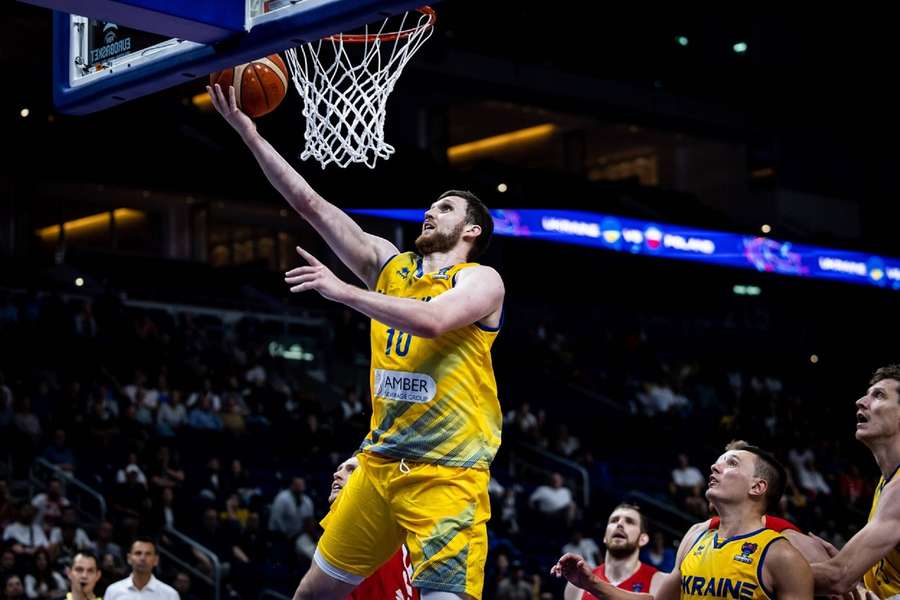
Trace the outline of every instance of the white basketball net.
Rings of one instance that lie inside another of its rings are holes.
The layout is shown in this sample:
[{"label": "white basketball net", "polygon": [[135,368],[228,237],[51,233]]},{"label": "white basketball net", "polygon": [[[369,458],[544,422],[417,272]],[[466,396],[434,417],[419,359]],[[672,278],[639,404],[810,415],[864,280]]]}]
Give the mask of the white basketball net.
[{"label": "white basketball net", "polygon": [[[427,14],[411,11],[399,17],[386,19],[368,42],[347,42],[339,35],[290,49],[286,53],[295,86],[303,100],[304,106],[302,113],[306,120],[305,148],[301,154],[303,160],[313,157],[324,167],[332,162],[342,168],[352,163],[362,163],[373,169],[378,158],[388,159],[396,150],[383,139],[387,100],[406,63],[432,34],[433,28]],[[373,36],[384,34],[389,21],[401,20],[398,31],[403,31],[408,19],[417,14],[419,24],[407,34],[386,42]],[[370,35],[368,25],[364,34]]]}]

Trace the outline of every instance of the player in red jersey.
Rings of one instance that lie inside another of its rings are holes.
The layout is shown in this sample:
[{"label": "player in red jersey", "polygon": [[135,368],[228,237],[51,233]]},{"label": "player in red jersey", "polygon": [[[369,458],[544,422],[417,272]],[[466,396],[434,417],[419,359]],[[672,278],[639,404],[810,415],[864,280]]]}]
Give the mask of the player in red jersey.
[{"label": "player in red jersey", "polygon": [[[593,570],[598,577],[626,591],[640,593],[653,593],[664,574],[651,566],[639,561],[639,550],[648,543],[649,539],[643,518],[638,507],[631,504],[624,503],[617,506],[609,516],[603,541],[606,548],[604,562]],[[593,595],[567,582],[564,594],[565,600],[596,600]]]},{"label": "player in red jersey", "polygon": [[[413,571],[408,550],[405,543],[398,552],[388,561],[356,587],[348,597],[348,600],[419,600],[420,596],[417,588],[412,587],[411,578]],[[332,504],[347,482],[351,474],[358,466],[358,459],[354,456],[340,464],[333,475],[333,481],[328,500]]]},{"label": "player in red jersey", "polygon": [[[802,531],[794,524],[782,518],[769,515],[765,515],[763,519],[763,526],[768,529],[770,529],[783,534],[790,531],[802,533]],[[715,516],[710,519],[708,528],[711,530],[719,528],[720,520],[719,516]]]}]

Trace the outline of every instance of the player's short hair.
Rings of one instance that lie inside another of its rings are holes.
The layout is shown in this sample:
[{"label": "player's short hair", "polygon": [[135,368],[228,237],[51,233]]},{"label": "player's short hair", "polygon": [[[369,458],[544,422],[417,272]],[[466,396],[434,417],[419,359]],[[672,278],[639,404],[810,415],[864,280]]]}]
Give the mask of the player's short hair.
[{"label": "player's short hair", "polygon": [[[892,364],[878,368],[873,374],[869,382],[870,386],[887,379],[891,379],[900,383],[900,364]],[[900,385],[896,387],[899,396],[900,394]]]},{"label": "player's short hair", "polygon": [[641,533],[647,533],[646,521],[639,505],[631,503],[623,502],[614,507],[610,514],[615,511],[621,509],[628,509],[637,512],[639,519],[639,525]]},{"label": "player's short hair", "polygon": [[476,238],[473,246],[469,253],[467,260],[473,260],[481,256],[487,249],[491,240],[494,228],[493,218],[485,204],[472,192],[460,190],[449,190],[439,195],[438,200],[451,196],[463,198],[467,203],[465,222],[480,226],[481,230],[481,234]]},{"label": "player's short hair", "polygon": [[783,495],[787,478],[787,471],[778,459],[771,453],[759,447],[742,440],[734,440],[724,447],[726,451],[735,450],[740,450],[755,454],[756,462],[754,476],[763,479],[767,482],[766,503],[766,512],[775,512]]},{"label": "player's short hair", "polygon": [[73,556],[73,563],[75,558],[82,557],[91,560],[94,562],[95,569],[100,570],[100,564],[98,558],[92,551],[88,550],[80,550]]}]

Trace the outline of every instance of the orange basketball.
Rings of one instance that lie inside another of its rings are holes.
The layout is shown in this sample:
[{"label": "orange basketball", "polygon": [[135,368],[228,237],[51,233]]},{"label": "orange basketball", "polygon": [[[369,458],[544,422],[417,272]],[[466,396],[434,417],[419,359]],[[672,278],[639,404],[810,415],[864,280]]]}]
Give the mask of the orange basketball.
[{"label": "orange basketball", "polygon": [[210,85],[219,84],[227,96],[230,84],[234,86],[238,108],[251,117],[259,117],[272,111],[280,104],[286,95],[289,78],[288,70],[282,58],[277,53],[254,61],[210,74]]}]

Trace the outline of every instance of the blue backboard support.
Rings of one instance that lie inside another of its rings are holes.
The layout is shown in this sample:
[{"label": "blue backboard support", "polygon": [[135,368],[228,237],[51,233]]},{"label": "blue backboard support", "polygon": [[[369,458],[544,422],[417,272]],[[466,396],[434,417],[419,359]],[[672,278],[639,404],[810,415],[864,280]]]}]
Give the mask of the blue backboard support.
[{"label": "blue backboard support", "polygon": [[23,0],[21,1],[70,14],[85,15],[95,20],[114,23],[118,25],[174,38],[188,39],[195,42],[209,44],[219,42],[231,36],[246,31],[247,23],[247,10],[244,2],[215,0],[193,0],[181,3],[168,0]]},{"label": "blue backboard support", "polygon": [[[417,8],[423,0],[217,0],[223,3],[239,3],[245,12],[245,31],[229,32],[215,43],[202,43],[186,38],[142,35],[150,39],[138,40],[140,33],[108,23],[91,15],[84,16],[54,11],[54,103],[62,113],[84,114],[100,110],[239,64],[336,33],[349,31],[391,15]],[[223,22],[208,21],[197,25],[208,32],[215,28],[226,28]],[[91,44],[91,35],[103,35],[101,45]],[[146,4],[160,0],[140,0]],[[101,25],[111,29],[104,32]]]}]

